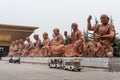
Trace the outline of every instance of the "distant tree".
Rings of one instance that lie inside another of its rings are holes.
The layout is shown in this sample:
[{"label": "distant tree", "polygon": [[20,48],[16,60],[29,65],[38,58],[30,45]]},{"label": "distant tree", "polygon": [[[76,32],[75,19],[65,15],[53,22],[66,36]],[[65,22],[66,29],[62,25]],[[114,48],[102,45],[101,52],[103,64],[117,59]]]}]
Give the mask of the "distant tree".
[{"label": "distant tree", "polygon": [[[120,36],[117,36],[116,35],[115,40],[113,44],[114,52],[114,56],[116,57],[120,57]],[[116,34],[118,35],[118,33]]]},{"label": "distant tree", "polygon": [[97,17],[95,17],[95,24],[96,26],[99,22],[97,19]]},{"label": "distant tree", "polygon": [[87,30],[83,32],[87,33],[85,34],[86,36],[86,41],[88,42],[89,41],[93,41],[94,37],[92,32],[88,31],[88,28]]},{"label": "distant tree", "polygon": [[[114,57],[120,57],[120,35],[119,37],[117,32],[116,35],[115,40],[113,44],[114,52]],[[109,19],[109,24],[113,24],[113,19],[111,15]]]},{"label": "distant tree", "polygon": [[109,21],[110,24],[113,24],[113,21],[112,16],[110,16]]}]

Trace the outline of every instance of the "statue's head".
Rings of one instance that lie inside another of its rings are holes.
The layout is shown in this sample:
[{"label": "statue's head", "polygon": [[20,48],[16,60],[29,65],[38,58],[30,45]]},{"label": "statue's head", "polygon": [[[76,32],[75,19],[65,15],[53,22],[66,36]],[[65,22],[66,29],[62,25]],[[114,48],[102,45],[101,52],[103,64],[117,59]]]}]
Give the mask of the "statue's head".
[{"label": "statue's head", "polygon": [[37,40],[39,39],[38,34],[34,34],[34,39]]},{"label": "statue's head", "polygon": [[58,28],[54,28],[53,31],[54,35],[58,35],[59,33],[59,29]]},{"label": "statue's head", "polygon": [[12,44],[13,46],[15,43],[15,41],[13,41]]},{"label": "statue's head", "polygon": [[25,40],[21,39],[20,38],[19,43],[23,43],[24,41]]},{"label": "statue's head", "polygon": [[102,14],[100,18],[102,24],[104,25],[108,24],[109,20],[109,19],[108,15],[104,14]]},{"label": "statue's head", "polygon": [[44,31],[43,36],[44,39],[48,38],[48,34],[49,33],[45,32]]},{"label": "statue's head", "polygon": [[78,24],[76,23],[72,23],[71,28],[72,26],[73,31],[76,31],[78,26]]},{"label": "statue's head", "polygon": [[15,43],[18,44],[19,42],[19,40],[16,40]]},{"label": "statue's head", "polygon": [[67,31],[64,31],[64,35],[67,36]]},{"label": "statue's head", "polygon": [[30,38],[28,37],[26,37],[26,41],[29,42],[30,42]]}]

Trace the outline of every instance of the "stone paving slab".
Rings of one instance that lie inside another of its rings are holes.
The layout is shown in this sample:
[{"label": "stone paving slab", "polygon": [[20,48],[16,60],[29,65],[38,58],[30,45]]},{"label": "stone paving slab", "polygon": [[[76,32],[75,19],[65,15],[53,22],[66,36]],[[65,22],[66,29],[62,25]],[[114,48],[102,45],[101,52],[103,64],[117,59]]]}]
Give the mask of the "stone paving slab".
[{"label": "stone paving slab", "polygon": [[98,70],[95,71],[94,69],[94,71],[86,69],[86,68],[84,69],[80,72],[74,72],[58,69],[52,69],[48,67],[48,66],[44,64],[45,65],[37,64],[24,64],[26,63],[19,64],[15,64],[9,63],[5,61],[0,61],[0,80],[120,80],[120,72],[108,72],[101,70],[98,71]]}]

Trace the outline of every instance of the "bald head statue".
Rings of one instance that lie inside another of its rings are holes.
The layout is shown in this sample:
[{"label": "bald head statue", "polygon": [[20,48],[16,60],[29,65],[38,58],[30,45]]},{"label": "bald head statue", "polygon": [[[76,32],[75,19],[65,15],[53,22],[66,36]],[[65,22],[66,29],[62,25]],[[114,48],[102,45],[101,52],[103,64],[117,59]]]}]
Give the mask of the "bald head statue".
[{"label": "bald head statue", "polygon": [[59,29],[58,28],[54,28],[53,31],[53,32],[56,37],[59,33]]},{"label": "bald head statue", "polygon": [[12,45],[15,45],[15,41],[14,42],[13,40]]},{"label": "bald head statue", "polygon": [[19,40],[16,40],[15,43],[18,44],[19,42]]},{"label": "bald head statue", "polygon": [[22,39],[19,40],[20,43],[24,43],[24,40]]},{"label": "bald head statue", "polygon": [[34,34],[34,39],[37,40],[39,39],[38,34]]},{"label": "bald head statue", "polygon": [[46,32],[43,33],[43,38],[46,39],[48,38],[48,33]]},{"label": "bald head statue", "polygon": [[101,22],[103,25],[107,25],[109,21],[109,19],[108,15],[104,14],[103,13],[100,17]]},{"label": "bald head statue", "polygon": [[72,26],[73,31],[76,31],[78,27],[78,24],[76,23],[72,23],[71,28]]},{"label": "bald head statue", "polygon": [[26,41],[29,42],[30,42],[30,38],[28,37],[26,37]]}]

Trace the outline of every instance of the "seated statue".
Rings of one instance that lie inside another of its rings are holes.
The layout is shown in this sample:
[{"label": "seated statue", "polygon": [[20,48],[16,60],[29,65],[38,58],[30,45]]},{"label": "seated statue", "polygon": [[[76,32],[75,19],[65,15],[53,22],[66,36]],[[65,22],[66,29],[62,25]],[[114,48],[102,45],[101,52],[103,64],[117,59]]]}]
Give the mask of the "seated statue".
[{"label": "seated statue", "polygon": [[53,31],[54,35],[52,36],[54,36],[52,40],[51,47],[51,52],[50,56],[51,56],[61,57],[63,55],[64,51],[64,42],[63,37],[60,33],[60,32],[58,28],[57,28],[53,29]]},{"label": "seated statue", "polygon": [[[87,20],[87,24],[88,30],[94,31],[94,41],[97,42],[101,42],[99,43],[106,41],[108,42],[106,43],[110,44],[108,45],[112,47],[114,41],[115,35],[115,30],[113,25],[108,23],[109,22],[109,18],[106,14],[102,14],[100,18],[101,22],[101,24],[98,24],[94,26],[91,26],[91,22],[90,22],[92,18],[92,16],[89,16]],[[101,55],[103,54],[105,53],[101,53]],[[103,50],[102,52],[104,52]],[[103,57],[102,55],[101,57]],[[99,55],[100,57],[100,54]]]},{"label": "seated statue", "polygon": [[19,44],[19,40],[16,40],[15,43],[15,47],[14,45],[15,52],[14,56],[18,56]]},{"label": "seated statue", "polygon": [[43,34],[43,39],[44,39],[42,43],[42,47],[41,50],[40,50],[42,55],[40,56],[45,57],[46,57],[50,55],[50,40],[48,36],[48,34],[49,33],[45,32]]},{"label": "seated statue", "polygon": [[36,41],[35,45],[34,45],[30,55],[28,56],[33,57],[39,57],[41,54],[39,50],[40,50],[41,46],[41,41],[37,33],[36,35],[35,33],[34,38]]},{"label": "seated statue", "polygon": [[25,50],[23,52],[22,56],[25,57],[29,56],[31,52],[33,49],[33,44],[29,37],[26,37],[26,40],[28,44],[25,45]]},{"label": "seated statue", "polygon": [[18,51],[17,53],[19,54],[16,56],[21,56],[23,53],[25,49],[25,46],[24,41],[25,40],[21,39],[19,40]]},{"label": "seated statue", "polygon": [[82,34],[80,30],[79,31],[77,23],[72,23],[71,28],[72,26],[73,31],[71,35],[72,36],[68,36],[66,30],[64,33],[65,36],[67,41],[69,42],[69,44],[65,46],[65,51],[64,56],[69,57],[74,57],[83,56],[81,54],[83,53],[80,53],[79,48],[82,43]]},{"label": "seated statue", "polygon": [[10,46],[10,49],[8,55],[8,57],[13,57],[16,53],[16,49],[17,51],[16,46],[14,40]]}]

